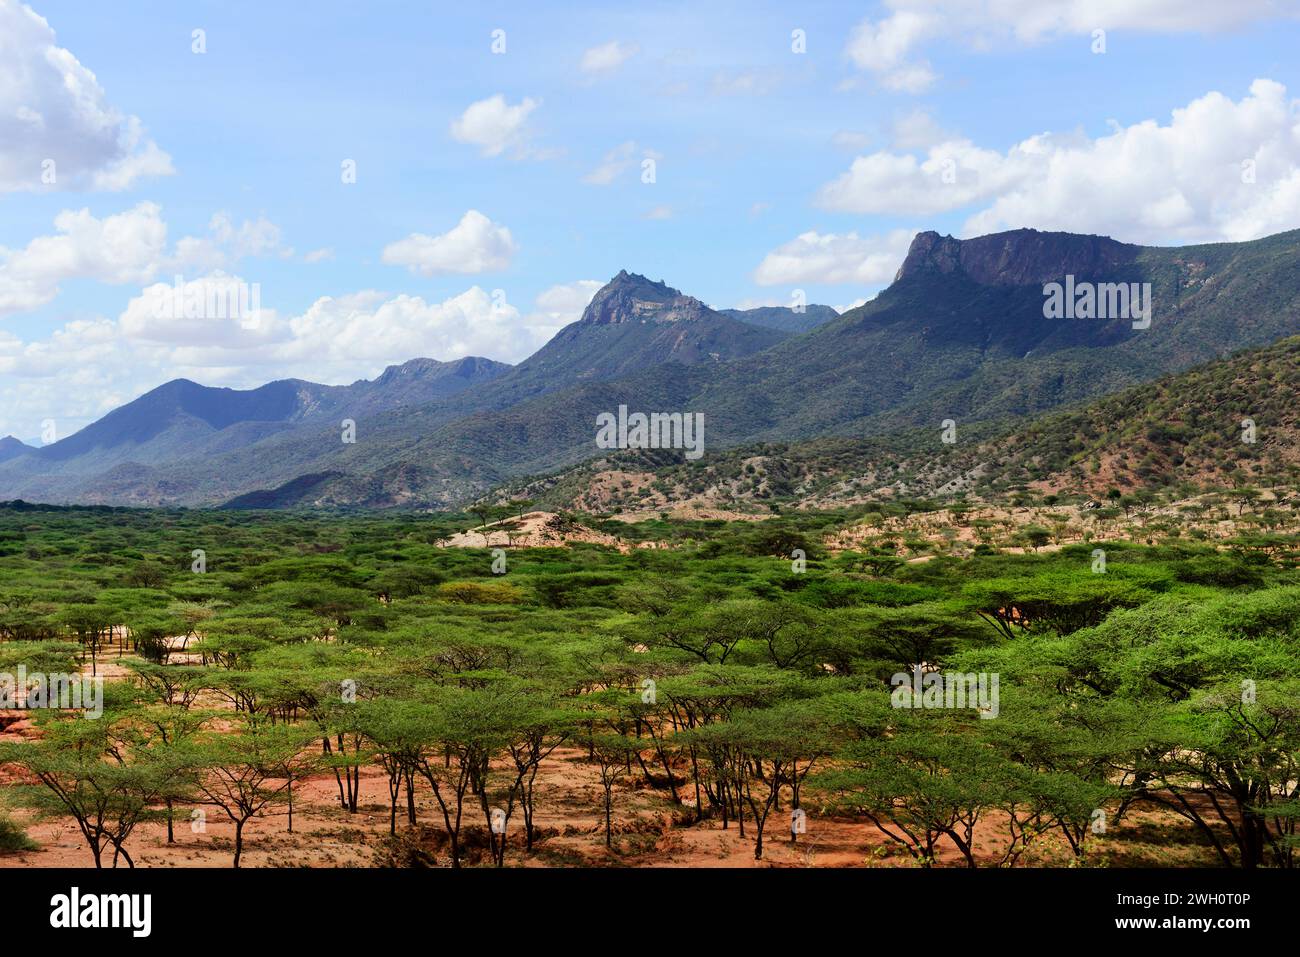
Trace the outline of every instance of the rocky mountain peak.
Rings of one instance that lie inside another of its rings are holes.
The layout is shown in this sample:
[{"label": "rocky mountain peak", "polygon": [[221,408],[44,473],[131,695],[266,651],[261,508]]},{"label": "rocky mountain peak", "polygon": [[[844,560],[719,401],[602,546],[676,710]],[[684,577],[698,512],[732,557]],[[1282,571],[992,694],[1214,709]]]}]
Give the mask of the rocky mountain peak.
[{"label": "rocky mountain peak", "polygon": [[1133,262],[1142,247],[1119,242],[1104,236],[1020,229],[964,240],[929,231],[917,234],[894,281],[929,272],[948,273],[961,272],[984,285],[1033,285],[1060,279],[1063,275],[1096,276]]},{"label": "rocky mountain peak", "polygon": [[641,275],[621,270],[614,278],[597,292],[588,305],[580,321],[587,324],[616,324],[639,321],[672,322],[695,319],[713,312],[697,299],[685,295],[661,281],[653,281]]}]

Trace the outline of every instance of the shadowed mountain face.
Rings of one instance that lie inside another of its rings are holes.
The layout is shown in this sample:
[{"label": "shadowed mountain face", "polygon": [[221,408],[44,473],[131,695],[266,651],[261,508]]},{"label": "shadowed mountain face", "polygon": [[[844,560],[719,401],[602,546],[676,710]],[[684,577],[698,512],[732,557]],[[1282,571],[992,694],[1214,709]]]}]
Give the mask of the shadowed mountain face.
[{"label": "shadowed mountain face", "polygon": [[[243,394],[172,382],[54,446],[0,463],[0,498],[130,504],[239,504],[445,507],[464,503],[503,481],[565,467],[596,456],[594,418],[625,403],[631,410],[705,413],[705,451],[748,442],[891,434],[952,419],[963,425],[1032,415],[1095,397],[1300,332],[1300,230],[1246,243],[1163,248],[1133,246],[1101,237],[1019,230],[965,241],[926,232],[917,236],[893,284],[866,304],[797,335],[747,320],[745,312],[721,313],[661,283],[623,271],[596,294],[582,317],[513,369],[475,359],[446,364],[416,359],[373,380],[341,388],[282,381]],[[1150,284],[1153,307],[1150,328],[1136,330],[1129,318],[1056,319],[1044,315],[1044,286],[1068,276],[1079,282]],[[339,419],[356,420],[357,443],[340,443]]]},{"label": "shadowed mountain face", "polygon": [[[1112,488],[1124,493],[1180,484],[1292,489],[1300,485],[1300,424],[1293,413],[1300,399],[1300,340],[1300,336],[1242,352],[1088,402],[1026,420],[982,424],[964,431],[961,442],[945,445],[934,427],[864,437],[818,438],[806,442],[734,446],[692,463],[659,451],[619,451],[534,480],[512,483],[498,493],[502,499],[527,498],[548,509],[602,511],[614,508],[659,508],[693,500],[720,504],[738,501],[762,502],[790,497],[797,488],[804,499],[825,506],[861,501],[865,497],[1003,493],[1010,488],[1087,494],[1102,502]],[[1254,441],[1243,442],[1243,410],[1248,410]]]},{"label": "shadowed mountain face", "polygon": [[206,387],[185,379],[178,379],[164,384],[65,439],[42,448],[37,455],[45,462],[67,461],[96,451],[106,451],[126,446],[141,447],[166,434],[180,432],[213,433],[244,422],[277,423],[300,418],[317,405],[329,388],[298,380],[281,380],[248,391]]},{"label": "shadowed mountain face", "polygon": [[1133,263],[1142,251],[1142,247],[1118,242],[1103,236],[1042,232],[1031,229],[1021,229],[967,240],[959,240],[930,231],[917,234],[895,278],[901,280],[929,272],[945,274],[962,273],[981,285],[1022,286],[1052,282],[1069,273],[1084,277],[1109,277]]}]

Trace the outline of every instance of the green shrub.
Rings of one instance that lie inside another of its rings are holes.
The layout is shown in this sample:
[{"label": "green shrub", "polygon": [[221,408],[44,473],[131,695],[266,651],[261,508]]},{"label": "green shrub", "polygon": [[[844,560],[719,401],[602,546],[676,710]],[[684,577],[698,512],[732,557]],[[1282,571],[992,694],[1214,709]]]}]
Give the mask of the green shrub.
[{"label": "green shrub", "polygon": [[30,839],[22,828],[7,816],[0,814],[0,853],[12,853],[36,849],[38,845]]},{"label": "green shrub", "polygon": [[522,601],[522,593],[512,585],[505,583],[483,583],[461,581],[444,583],[437,588],[438,597],[450,602],[464,604],[514,604]]}]

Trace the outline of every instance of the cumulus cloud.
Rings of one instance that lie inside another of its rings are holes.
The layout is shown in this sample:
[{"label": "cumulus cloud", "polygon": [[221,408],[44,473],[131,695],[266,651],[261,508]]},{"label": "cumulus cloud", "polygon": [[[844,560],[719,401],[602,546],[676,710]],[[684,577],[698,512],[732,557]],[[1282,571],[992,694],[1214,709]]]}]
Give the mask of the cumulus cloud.
[{"label": "cumulus cloud", "polygon": [[430,302],[418,296],[400,295],[391,298],[372,291],[319,299],[301,315],[288,320],[293,339],[282,352],[284,360],[316,364],[318,368],[378,370],[387,364],[425,355],[446,359],[469,355],[484,355],[495,358],[518,325],[518,309],[494,297],[476,285],[464,292],[440,302]]},{"label": "cumulus cloud", "polygon": [[455,273],[470,274],[501,271],[508,268],[517,248],[508,228],[493,222],[478,210],[468,210],[452,230],[437,236],[414,233],[385,247],[382,254],[382,261],[387,264],[405,266],[413,273],[426,276]]},{"label": "cumulus cloud", "polygon": [[37,237],[21,250],[11,251],[0,249],[0,314],[34,309],[54,299],[58,292],[60,282],[74,278],[89,278],[111,284],[142,283],[156,273],[163,261],[167,228],[161,217],[161,208],[152,203],[141,203],[131,210],[101,219],[94,218],[88,209],[62,211],[54,220],[57,235]]},{"label": "cumulus cloud", "polygon": [[0,434],[36,437],[43,419],[55,418],[61,436],[170,379],[183,376],[208,385],[249,388],[286,375],[337,385],[375,376],[386,366],[423,355],[446,360],[474,354],[514,363],[532,354],[561,328],[577,319],[602,283],[589,279],[549,287],[526,310],[476,285],[441,302],[371,290],[318,298],[299,314],[287,316],[259,302],[255,319],[219,305],[238,301],[240,289],[251,299],[258,286],[237,275],[216,272],[181,284],[154,283],[132,297],[116,320],[101,318],[69,322],[46,338],[27,342],[0,330]]},{"label": "cumulus cloud", "polygon": [[1300,113],[1280,83],[1260,79],[1239,102],[1213,91],[1174,111],[1167,125],[1149,119],[1093,139],[1078,133],[1034,135],[1001,153],[958,138],[935,144],[920,155],[883,151],[856,158],[848,171],[825,186],[817,197],[821,207],[844,212],[923,215],[976,207],[963,228],[970,235],[1023,226],[1107,234],[1123,240],[1150,243],[1244,240],[1300,226]]},{"label": "cumulus cloud", "polygon": [[899,9],[886,19],[876,22],[864,20],[855,26],[849,37],[846,52],[851,61],[860,68],[875,72],[884,86],[900,92],[923,93],[937,79],[926,62],[906,63],[904,59],[920,41],[938,32],[943,27],[941,18],[926,10]]},{"label": "cumulus cloud", "polygon": [[922,109],[915,109],[899,117],[893,122],[892,137],[893,146],[898,149],[925,149],[931,146],[954,138],[953,134],[941,127],[931,114]]},{"label": "cumulus cloud", "polygon": [[281,246],[281,229],[264,217],[251,221],[247,220],[237,225],[228,213],[221,212],[214,215],[209,224],[209,229],[217,243],[228,246],[235,257],[264,256],[275,253],[285,257],[292,256],[292,250]]},{"label": "cumulus cloud", "polygon": [[541,324],[551,323],[556,330],[578,319],[595,294],[603,284],[595,280],[580,280],[573,283],[552,286],[538,295],[535,301],[535,318]]},{"label": "cumulus cloud", "polygon": [[528,135],[527,118],[541,102],[527,97],[512,107],[501,93],[472,103],[460,117],[453,121],[450,128],[451,135],[457,141],[479,147],[483,156],[497,157],[509,149],[514,149],[518,155],[526,155],[525,145]]},{"label": "cumulus cloud", "polygon": [[[130,299],[117,324],[118,332],[126,342],[167,344],[192,350],[219,349],[255,355],[261,347],[287,338],[287,331],[274,312],[261,307],[260,284],[218,271],[192,280],[174,279],[171,283],[155,282]],[[223,362],[238,358],[233,355],[226,355]]]},{"label": "cumulus cloud", "polygon": [[623,43],[617,40],[612,40],[606,43],[587,49],[584,53],[580,62],[580,69],[587,74],[602,74],[611,72],[617,69],[639,52],[639,46],[634,43]]},{"label": "cumulus cloud", "polygon": [[998,45],[1033,43],[1064,36],[1088,36],[1097,29],[1166,33],[1221,30],[1284,16],[1296,16],[1300,10],[1294,0],[1240,0],[1230,3],[1217,0],[980,0],[886,0],[890,13],[881,19],[865,18],[852,29],[844,52],[855,66],[874,75],[884,88],[915,95],[931,88],[938,78],[921,51],[934,40],[961,39],[982,50]]},{"label": "cumulus cloud", "polygon": [[182,237],[169,252],[167,248],[167,227],[158,204],[143,201],[131,209],[98,219],[87,209],[61,211],[54,219],[55,235],[39,236],[17,251],[0,248],[0,315],[37,309],[55,299],[61,283],[73,279],[89,279],[108,284],[143,284],[168,271],[210,271],[252,256],[292,253],[281,245],[279,228],[263,218],[236,224],[226,212],[212,217],[209,237]]},{"label": "cumulus cloud", "polygon": [[170,157],[149,139],[139,118],[123,114],[110,104],[95,75],[78,61],[71,52],[57,45],[55,34],[46,20],[16,0],[0,0],[0,192],[63,189],[124,190],[143,177],[170,175],[173,171]]},{"label": "cumulus cloud", "polygon": [[861,285],[877,285],[891,281],[908,250],[913,233],[906,230],[895,230],[883,235],[861,237],[855,232],[842,234],[806,232],[767,254],[754,273],[754,280],[761,285],[776,285],[798,283],[853,283]]}]

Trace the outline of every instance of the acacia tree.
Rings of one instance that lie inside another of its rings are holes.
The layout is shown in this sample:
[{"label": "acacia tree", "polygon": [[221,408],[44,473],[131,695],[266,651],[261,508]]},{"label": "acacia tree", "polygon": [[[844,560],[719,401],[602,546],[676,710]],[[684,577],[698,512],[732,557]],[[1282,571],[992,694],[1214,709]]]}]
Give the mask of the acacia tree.
[{"label": "acacia tree", "polygon": [[588,750],[589,756],[598,765],[603,797],[603,815],[606,848],[612,848],[612,813],[614,788],[618,781],[631,774],[631,760],[641,752],[642,744],[635,739],[611,730],[607,731],[597,731],[580,733],[578,739]]},{"label": "acacia tree", "polygon": [[98,675],[97,667],[99,651],[106,642],[110,641],[117,616],[112,609],[94,602],[78,602],[64,607],[58,615],[59,620],[77,639],[90,656],[92,675]]},{"label": "acacia tree", "polygon": [[1042,626],[1062,635],[1098,625],[1117,609],[1136,607],[1155,596],[1142,582],[1123,577],[1114,565],[1106,575],[1091,574],[1084,565],[1077,571],[1055,571],[969,583],[963,590],[971,608],[994,627],[1001,636],[1011,640],[1019,633]]},{"label": "acacia tree", "polygon": [[238,868],[242,857],[244,829],[248,821],[282,798],[291,781],[286,768],[308,744],[311,738],[304,730],[290,725],[275,725],[246,716],[235,728],[209,732],[191,739],[184,747],[189,770],[194,774],[195,786],[203,802],[220,808],[236,827],[233,867]]},{"label": "acacia tree", "polygon": [[135,863],[124,845],[139,823],[152,815],[152,807],[173,788],[180,763],[173,748],[150,741],[146,725],[137,722],[131,713],[106,713],[97,720],[62,715],[47,723],[43,737],[36,741],[0,746],[0,763],[13,762],[27,769],[46,789],[26,796],[37,808],[71,815],[86,841],[97,868],[103,867],[103,852],[112,846],[114,868],[121,857],[132,869]]},{"label": "acacia tree", "polygon": [[1033,843],[1050,831],[1059,831],[1076,859],[1083,859],[1098,811],[1107,815],[1110,823],[1118,822],[1138,791],[1122,766],[1127,755],[1139,753],[1152,742],[1144,713],[1115,708],[1095,700],[1066,700],[1036,684],[1037,680],[1050,680],[1050,674],[1017,676],[1013,701],[1004,693],[998,720],[980,722],[976,731],[1000,756],[1004,770],[1004,794],[1000,810],[1007,817],[1007,839],[1000,863],[1014,865]]},{"label": "acacia tree", "polygon": [[790,788],[792,811],[800,809],[802,784],[818,759],[831,751],[831,738],[822,715],[806,700],[781,703],[770,708],[745,710],[733,714],[728,722],[705,729],[704,736],[719,735],[727,739],[734,759],[733,772],[738,793],[749,807],[755,831],[755,859],[762,859],[764,828],[770,812],[779,805],[782,789]]},{"label": "acacia tree", "polygon": [[[480,765],[488,760],[479,731],[472,722],[460,726],[457,722],[457,708],[460,704],[472,709],[475,689],[441,688],[433,691],[434,700],[423,709],[423,730],[419,754],[414,767],[430,785],[442,815],[451,850],[453,869],[461,866],[461,834],[464,818],[466,795],[480,773]],[[431,759],[431,753],[440,753],[443,760]]]},{"label": "acacia tree", "polygon": [[[427,757],[436,744],[435,714],[426,702],[402,698],[378,698],[356,703],[354,726],[371,744],[371,750],[387,774],[390,799],[390,834],[396,834],[397,803],[404,783],[407,790],[408,824],[413,826],[416,822],[414,779],[417,774],[423,775]],[[459,826],[453,830],[449,825],[448,833],[453,849],[453,860],[458,861]]]},{"label": "acacia tree", "polygon": [[1256,702],[1245,702],[1239,686],[1203,693],[1171,709],[1162,722],[1164,748],[1138,756],[1136,774],[1145,785],[1143,796],[1189,820],[1213,847],[1223,864],[1251,869],[1267,864],[1288,869],[1300,863],[1300,732],[1300,681],[1291,680],[1261,684]]},{"label": "acacia tree", "polygon": [[[551,704],[528,693],[525,688],[508,679],[473,687],[443,687],[433,692],[429,727],[434,745],[443,758],[441,766],[424,755],[417,768],[432,788],[451,841],[454,867],[459,867],[460,835],[467,794],[475,797],[486,824],[491,856],[495,865],[503,866],[506,849],[508,823],[516,807],[523,803],[530,847],[533,812],[532,787],[539,763],[557,746],[564,719]],[[493,770],[493,760],[508,755],[509,763],[503,782]]]},{"label": "acacia tree", "polygon": [[940,840],[948,838],[971,869],[976,866],[973,837],[976,824],[984,812],[999,805],[1003,772],[994,752],[961,729],[959,719],[945,712],[886,711],[887,705],[877,704],[879,725],[871,734],[859,737],[835,753],[833,769],[814,777],[817,787],[827,793],[829,805],[837,810],[862,816],[890,841],[902,847],[924,868],[935,865]]},{"label": "acacia tree", "polygon": [[[534,820],[536,811],[535,782],[542,761],[567,740],[572,731],[570,714],[547,699],[535,699],[528,701],[526,708],[512,716],[511,725],[505,747],[514,771],[514,779],[506,789],[508,803],[504,824],[508,822],[516,798],[524,818],[525,850],[532,852],[535,835]],[[506,845],[504,832],[497,849],[497,865],[503,864]],[[490,808],[487,813],[491,820]]]},{"label": "acacia tree", "polygon": [[574,742],[587,750],[588,758],[598,767],[603,796],[603,809],[606,848],[612,848],[612,813],[614,788],[618,781],[632,774],[632,760],[638,760],[647,743],[631,735],[636,724],[637,697],[622,688],[606,688],[585,694],[575,705],[575,727]]},{"label": "acacia tree", "polygon": [[1060,702],[1053,708],[1037,707],[1041,714],[1056,714],[1067,732],[1073,721],[1109,754],[1091,756],[1092,768],[1073,768],[1080,778],[1099,784],[1097,772],[1120,789],[1121,810],[1137,798],[1165,807],[1191,822],[1225,865],[1251,868],[1270,861],[1277,866],[1294,866],[1295,831],[1300,821],[1295,788],[1300,750],[1299,657],[1293,652],[1300,634],[1300,588],[1291,587],[1198,602],[1175,596],[1156,599],[1136,609],[1116,611],[1099,626],[1033,645],[1005,663],[1018,669],[1021,682],[1037,684]]}]

